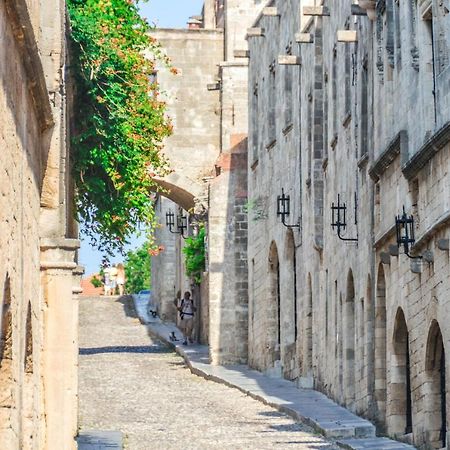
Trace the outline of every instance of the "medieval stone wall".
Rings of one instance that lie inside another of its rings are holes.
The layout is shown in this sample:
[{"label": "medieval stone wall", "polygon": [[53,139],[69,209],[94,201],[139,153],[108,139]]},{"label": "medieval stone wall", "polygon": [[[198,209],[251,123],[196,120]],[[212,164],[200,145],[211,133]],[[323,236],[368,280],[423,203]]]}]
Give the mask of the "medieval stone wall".
[{"label": "medieval stone wall", "polygon": [[157,29],[151,33],[161,44],[177,72],[175,76],[166,66],[160,65],[156,76],[162,91],[162,97],[167,103],[167,112],[173,122],[174,132],[165,142],[164,151],[173,172],[160,181],[161,185],[168,190],[170,198],[186,210],[192,209],[197,198],[204,199],[206,195],[206,188],[203,178],[209,176],[220,151],[220,111],[219,94],[217,90],[208,90],[208,86],[217,82],[217,66],[223,58],[223,34],[222,30],[188,29]]},{"label": "medieval stone wall", "polygon": [[[0,351],[0,448],[16,449],[75,448],[76,427],[76,358],[77,354],[75,284],[75,251],[79,244],[66,230],[76,230],[72,217],[67,214],[66,201],[72,194],[66,159],[65,134],[64,60],[65,56],[65,9],[63,3],[26,1],[3,1],[0,7],[0,139],[2,150],[0,161],[1,180],[0,185],[0,219],[2,234],[0,241],[0,288],[2,293]],[[43,15],[54,18],[47,27],[54,31],[41,40],[40,22]]]},{"label": "medieval stone wall", "polygon": [[[270,2],[277,10],[264,13],[253,26],[263,32],[249,34],[249,204],[252,210],[249,219],[249,360],[253,366],[294,380],[304,386],[312,384],[351,409],[377,422],[380,429],[427,449],[445,447],[445,417],[449,417],[445,358],[450,280],[448,243],[449,235],[449,93],[444,88],[449,72],[447,45],[450,41],[448,2],[377,2],[377,19],[371,22],[365,14],[352,14],[351,1],[322,2],[326,12],[317,7],[313,16],[302,14],[311,3],[295,0]],[[416,244],[409,254],[425,256],[422,260],[408,258],[396,245],[395,216],[401,214],[403,205],[408,215],[414,215]],[[290,198],[291,215],[285,220],[294,226],[300,218],[300,228],[286,229],[276,215],[277,197],[283,189]],[[346,205],[346,228],[341,230],[342,241],[331,226],[331,204],[337,205],[338,199]]]}]

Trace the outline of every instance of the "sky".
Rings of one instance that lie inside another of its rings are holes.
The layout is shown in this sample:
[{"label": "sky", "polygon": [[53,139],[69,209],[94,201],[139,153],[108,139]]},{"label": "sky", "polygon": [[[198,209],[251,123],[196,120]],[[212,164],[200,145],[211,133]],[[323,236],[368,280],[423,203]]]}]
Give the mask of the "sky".
[{"label": "sky", "polygon": [[[140,9],[141,15],[145,17],[150,24],[154,24],[160,28],[185,28],[189,17],[200,14],[203,4],[203,0],[150,0],[147,2],[140,2]],[[102,258],[102,254],[91,247],[88,240],[82,236],[82,240],[79,255],[79,263],[85,267],[85,274],[88,275],[98,272]],[[134,249],[142,245],[145,240],[145,236],[134,236],[131,240],[130,245],[125,248],[126,251]],[[118,255],[114,258],[110,259],[110,263],[117,263],[123,261],[123,257]]]}]

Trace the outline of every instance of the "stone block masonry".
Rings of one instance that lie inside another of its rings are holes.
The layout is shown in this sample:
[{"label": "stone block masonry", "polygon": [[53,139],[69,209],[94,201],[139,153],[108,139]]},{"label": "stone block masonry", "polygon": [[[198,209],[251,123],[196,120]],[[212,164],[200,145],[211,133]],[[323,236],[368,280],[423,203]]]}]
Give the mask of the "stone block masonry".
[{"label": "stone block masonry", "polygon": [[[77,431],[76,394],[77,305],[73,295],[80,291],[75,253],[79,245],[71,209],[73,199],[69,171],[69,150],[66,146],[67,128],[64,63],[66,30],[64,2],[8,1],[0,4],[0,143],[2,150],[0,161],[0,221],[2,232],[0,239],[1,334],[0,339],[4,344],[0,357],[1,400],[0,409],[0,449],[31,449],[76,448],[74,438]],[[45,33],[40,32],[45,23]]]},{"label": "stone block masonry", "polygon": [[[449,58],[447,46],[441,43],[450,39],[450,28],[440,28],[449,16],[437,7],[424,14],[424,3],[377,2],[375,22],[364,15],[352,15],[352,2],[338,1],[330,7],[297,0],[276,5],[279,18],[260,16],[251,26],[265,30],[264,38],[249,37],[249,196],[262,210],[249,223],[249,361],[253,367],[297,381],[299,385],[312,384],[348,408],[376,422],[380,431],[410,442],[422,449],[448,446],[448,386],[447,349],[448,294],[450,283],[447,248],[439,244],[449,236],[449,142],[446,131],[449,96],[444,90]],[[395,217],[404,209],[414,217],[415,244],[409,254],[427,256],[413,262],[396,246]],[[276,200],[282,189],[290,196],[291,219],[300,218],[300,230],[287,230],[276,217]],[[340,239],[331,225],[331,204],[339,198],[346,207],[346,227]],[[303,62],[300,72],[293,66],[276,64],[279,55],[292,54]],[[439,29],[439,37],[429,34],[430,29]]]}]

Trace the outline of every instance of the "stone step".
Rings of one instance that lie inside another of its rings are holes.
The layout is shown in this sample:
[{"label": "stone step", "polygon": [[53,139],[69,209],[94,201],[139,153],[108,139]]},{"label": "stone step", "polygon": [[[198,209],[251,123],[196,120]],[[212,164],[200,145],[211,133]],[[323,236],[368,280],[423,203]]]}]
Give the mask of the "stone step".
[{"label": "stone step", "polygon": [[337,444],[342,448],[350,450],[414,450],[415,448],[413,446],[386,438],[378,437],[367,439],[358,439],[338,440]]},{"label": "stone step", "polygon": [[87,431],[80,432],[77,438],[78,450],[123,450],[123,434],[118,431],[107,431],[89,430],[85,430]]}]

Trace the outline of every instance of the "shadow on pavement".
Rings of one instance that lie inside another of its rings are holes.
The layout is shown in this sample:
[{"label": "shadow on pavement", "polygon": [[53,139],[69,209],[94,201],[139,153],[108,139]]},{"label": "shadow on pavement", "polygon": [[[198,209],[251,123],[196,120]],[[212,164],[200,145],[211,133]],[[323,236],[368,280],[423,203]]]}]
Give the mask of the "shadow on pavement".
[{"label": "shadow on pavement", "polygon": [[124,309],[124,311],[127,317],[135,318],[139,318],[135,310],[133,303],[132,296],[130,295],[124,295],[119,297],[116,301],[117,302],[122,304]]},{"label": "shadow on pavement", "polygon": [[149,346],[108,346],[104,347],[82,348],[79,349],[79,355],[90,355],[106,353],[169,353],[173,351],[167,347],[168,346],[157,344]]}]

